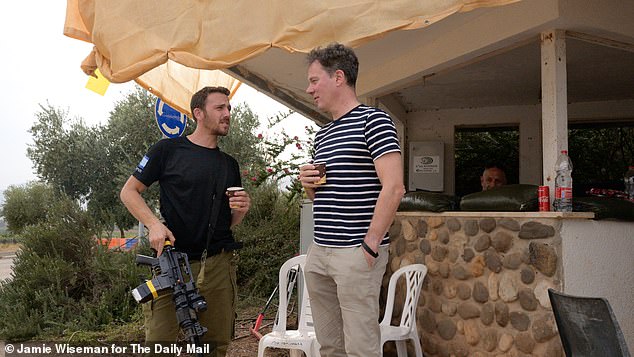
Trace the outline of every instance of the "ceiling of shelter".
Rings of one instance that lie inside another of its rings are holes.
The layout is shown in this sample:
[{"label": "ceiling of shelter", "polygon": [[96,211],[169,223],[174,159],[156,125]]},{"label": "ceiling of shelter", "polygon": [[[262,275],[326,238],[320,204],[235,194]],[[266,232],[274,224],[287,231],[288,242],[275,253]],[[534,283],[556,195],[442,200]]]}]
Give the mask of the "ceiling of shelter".
[{"label": "ceiling of shelter", "polygon": [[[410,83],[385,94],[398,100],[406,112],[458,108],[516,105],[535,105],[540,103],[541,81],[540,48],[539,35],[533,40],[523,41],[521,45],[512,45],[461,64]],[[568,92],[569,103],[613,100],[634,99],[634,51],[606,46],[573,38],[566,38]],[[329,121],[325,114],[317,112],[312,106],[312,99],[304,92],[307,82],[299,73],[305,73],[304,56],[291,55],[279,49],[270,49],[265,56],[258,56],[231,70],[258,87],[275,96],[315,120],[324,123]],[[368,50],[385,60],[390,55],[372,48],[363,48],[359,50],[361,59],[370,57]],[[265,77],[257,74],[261,70]],[[269,66],[275,62],[278,66]]]},{"label": "ceiling of shelter", "polygon": [[[538,104],[540,100],[541,74],[540,45],[538,39],[529,43],[491,56],[482,56],[483,59],[429,76],[418,83],[404,88],[392,93],[401,103],[405,111],[409,112],[439,109]],[[634,99],[634,52],[605,46],[568,37],[566,43],[568,90],[568,99],[569,103],[610,100]]]},{"label": "ceiling of shelter", "polygon": [[[564,8],[553,6],[557,1],[521,1],[508,6],[457,13],[430,26],[413,30],[389,32],[354,49],[361,63],[357,91],[361,98],[378,98],[392,110],[405,113],[430,110],[521,105],[538,105],[541,101],[541,55],[540,34],[554,29],[565,32],[568,103],[634,99],[634,28],[629,17],[622,15],[628,12],[631,6],[614,0],[595,16],[597,10],[582,0],[571,0],[576,5]],[[316,111],[312,99],[305,91],[307,84],[305,54],[272,48],[262,54],[249,59],[230,69],[239,78],[246,81],[317,122],[325,123],[331,121],[327,114]],[[499,23],[509,35],[502,35],[490,27],[491,23]]]}]

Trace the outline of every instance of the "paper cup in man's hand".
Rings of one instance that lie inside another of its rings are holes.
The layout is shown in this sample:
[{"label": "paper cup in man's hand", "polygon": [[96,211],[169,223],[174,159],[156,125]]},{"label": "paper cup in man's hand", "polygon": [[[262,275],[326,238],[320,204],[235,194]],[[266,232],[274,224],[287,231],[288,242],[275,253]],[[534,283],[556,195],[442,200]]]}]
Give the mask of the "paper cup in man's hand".
[{"label": "paper cup in man's hand", "polygon": [[[230,198],[236,195],[237,192],[244,191],[244,188],[242,187],[228,187],[226,191],[226,195]],[[232,204],[230,200],[230,208],[235,209],[235,208],[239,208],[240,206],[234,203]]]},{"label": "paper cup in man's hand", "polygon": [[315,183],[318,184],[322,184],[326,183],[326,163],[324,162],[317,162],[313,164],[316,170],[320,171],[319,172],[318,177],[319,175],[319,180]]}]

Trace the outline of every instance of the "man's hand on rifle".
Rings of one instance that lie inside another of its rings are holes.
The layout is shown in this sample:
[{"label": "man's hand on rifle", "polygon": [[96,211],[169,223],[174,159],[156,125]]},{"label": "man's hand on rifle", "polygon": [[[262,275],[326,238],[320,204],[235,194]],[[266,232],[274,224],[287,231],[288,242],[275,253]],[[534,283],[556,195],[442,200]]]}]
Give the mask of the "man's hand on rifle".
[{"label": "man's hand on rifle", "polygon": [[171,231],[161,222],[158,222],[148,227],[149,231],[149,239],[150,245],[153,249],[157,251],[157,257],[161,255],[165,242],[165,241],[169,239],[173,246],[175,239]]}]

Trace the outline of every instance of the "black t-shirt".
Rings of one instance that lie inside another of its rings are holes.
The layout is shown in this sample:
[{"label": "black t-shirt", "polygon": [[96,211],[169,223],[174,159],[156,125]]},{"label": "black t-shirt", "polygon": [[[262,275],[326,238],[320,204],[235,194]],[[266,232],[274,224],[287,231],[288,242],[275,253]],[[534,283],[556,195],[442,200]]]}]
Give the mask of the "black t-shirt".
[{"label": "black t-shirt", "polygon": [[[221,152],[218,148],[212,149],[196,145],[184,137],[171,139],[163,139],[153,145],[138,165],[133,175],[147,187],[158,180],[160,187],[160,210],[167,226],[175,236],[175,249],[187,253],[190,258],[199,259],[206,245],[211,211],[219,173],[222,166],[222,154],[226,157],[227,176],[222,191],[231,186],[241,186],[238,162],[229,155]],[[219,253],[222,249],[231,250],[239,247],[235,242],[230,228],[231,212],[226,195],[221,194],[215,198],[222,200],[215,231],[208,249],[208,256]]]}]

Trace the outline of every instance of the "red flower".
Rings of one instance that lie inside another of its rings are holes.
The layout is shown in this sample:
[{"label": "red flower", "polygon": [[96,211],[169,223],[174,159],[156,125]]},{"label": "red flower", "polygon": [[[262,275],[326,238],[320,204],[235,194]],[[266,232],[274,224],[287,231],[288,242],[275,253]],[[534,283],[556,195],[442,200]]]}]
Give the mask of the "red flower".
[{"label": "red flower", "polygon": [[293,139],[297,141],[298,140],[299,140],[298,136],[294,136],[294,138]]},{"label": "red flower", "polygon": [[273,171],[273,169],[271,168],[267,168],[267,172],[270,173],[274,172]]},{"label": "red flower", "polygon": [[260,133],[261,134],[258,134],[257,138],[260,139],[264,138],[262,137],[264,136]]}]

